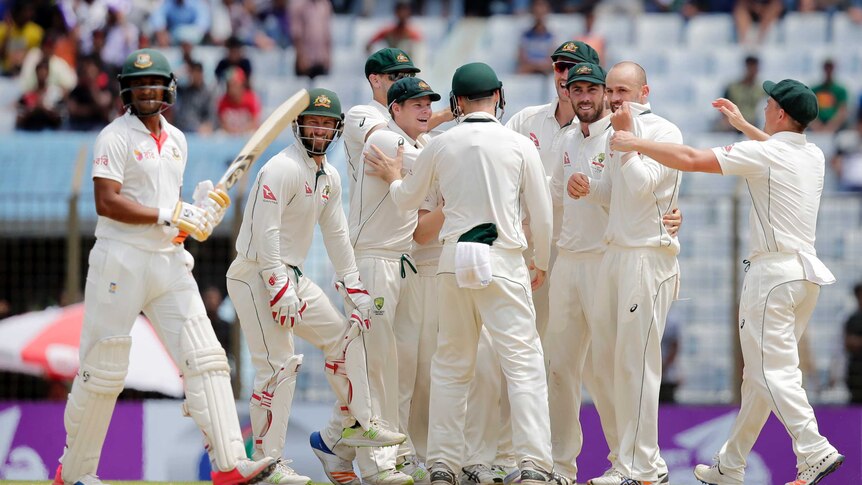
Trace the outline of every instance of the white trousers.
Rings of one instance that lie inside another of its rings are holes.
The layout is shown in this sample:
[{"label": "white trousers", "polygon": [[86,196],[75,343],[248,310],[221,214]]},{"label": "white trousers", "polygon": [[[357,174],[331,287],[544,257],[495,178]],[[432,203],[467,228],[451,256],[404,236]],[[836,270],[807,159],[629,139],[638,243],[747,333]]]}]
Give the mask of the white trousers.
[{"label": "white trousers", "polygon": [[586,386],[598,409],[605,409],[612,406],[614,396],[600,393],[594,382],[591,366],[585,369],[590,350],[592,316],[590,312],[594,298],[603,253],[577,253],[561,249],[550,277],[550,319],[544,338],[548,370],[549,405],[555,471],[575,481],[577,470],[576,460],[582,448],[583,434],[579,419],[579,414],[582,397],[582,385]]},{"label": "white trousers", "polygon": [[739,334],[744,363],[741,408],[728,439],[719,454],[722,471],[742,480],[747,457],[770,413],[774,413],[784,425],[790,435],[799,470],[806,468],[836,450],[819,432],[817,422],[802,385],[802,374],[799,368],[798,343],[807,326],[815,307],[820,290],[818,285],[805,280],[802,264],[795,254],[777,253],[752,259],[750,267],[745,277],[739,308]]},{"label": "white trousers", "polygon": [[670,304],[677,293],[679,269],[675,255],[665,249],[639,248],[624,248],[612,246],[607,249],[599,269],[593,313],[595,324],[592,329],[592,356],[594,369],[613,369],[613,377],[607,376],[595,381],[599,394],[613,395],[612,406],[608,409],[598,409],[606,437],[618,440],[615,451],[611,442],[611,456],[616,451],[615,467],[627,477],[643,481],[656,481],[659,473],[666,471],[666,466],[659,453],[658,442],[658,398],[661,376],[661,341]]},{"label": "white trousers", "polygon": [[408,272],[402,291],[401,299],[396,310],[395,327],[398,361],[399,395],[399,425],[401,432],[406,432],[410,438],[399,450],[399,456],[417,455],[422,462],[427,455],[428,419],[430,396],[430,374],[431,360],[437,346],[438,316],[438,307],[436,282],[437,262],[430,264],[417,265],[418,274]]},{"label": "white trousers", "polygon": [[438,273],[439,329],[437,350],[432,360],[431,374],[432,378],[431,396],[434,403],[430,411],[428,463],[442,462],[453,470],[460,470],[464,456],[464,429],[466,414],[467,392],[474,373],[480,330],[483,325],[489,332],[494,349],[499,356],[511,405],[513,443],[517,461],[528,460],[549,471],[552,467],[546,381],[543,354],[536,327],[528,272],[520,251],[491,249],[492,281],[488,287],[476,290],[458,288],[454,275],[455,245],[445,245],[442,251]]}]

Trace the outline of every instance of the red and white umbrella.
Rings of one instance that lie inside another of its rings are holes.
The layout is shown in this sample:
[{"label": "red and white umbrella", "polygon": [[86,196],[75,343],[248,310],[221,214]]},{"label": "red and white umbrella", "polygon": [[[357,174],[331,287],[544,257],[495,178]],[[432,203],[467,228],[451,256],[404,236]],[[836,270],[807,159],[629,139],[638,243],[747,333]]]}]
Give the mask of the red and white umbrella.
[{"label": "red and white umbrella", "polygon": [[[84,312],[83,303],[62,307],[53,307],[0,320],[0,369],[47,377],[72,380],[79,367],[79,344]],[[146,317],[139,316],[133,326],[131,333],[132,342],[129,369],[126,381],[126,387],[144,391],[153,391],[176,397],[183,396],[183,385],[180,373]]]}]

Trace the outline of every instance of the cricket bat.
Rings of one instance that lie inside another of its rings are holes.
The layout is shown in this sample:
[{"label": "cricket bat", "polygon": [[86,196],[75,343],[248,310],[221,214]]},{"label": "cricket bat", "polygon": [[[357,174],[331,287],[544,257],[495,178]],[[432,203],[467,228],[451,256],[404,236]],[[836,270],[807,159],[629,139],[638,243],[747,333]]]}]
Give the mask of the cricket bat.
[{"label": "cricket bat", "polygon": [[[226,191],[230,190],[244,175],[278,135],[294,121],[302,111],[308,107],[309,101],[309,95],[307,89],[302,89],[282,103],[260,126],[252,135],[229,166],[218,182],[216,186]],[[176,244],[181,244],[189,234],[181,231],[173,241]]]}]

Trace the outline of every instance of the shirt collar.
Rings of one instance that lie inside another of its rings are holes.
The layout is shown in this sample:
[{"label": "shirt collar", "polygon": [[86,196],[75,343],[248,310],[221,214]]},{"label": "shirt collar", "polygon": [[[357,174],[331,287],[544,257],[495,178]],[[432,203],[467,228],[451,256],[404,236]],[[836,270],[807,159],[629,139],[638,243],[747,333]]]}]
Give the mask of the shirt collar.
[{"label": "shirt collar", "polygon": [[[138,116],[132,114],[131,111],[127,111],[124,116],[126,117],[128,125],[132,129],[146,134],[150,134],[150,130],[145,126]],[[163,131],[167,125],[166,120],[161,114],[159,115],[160,121],[160,125]]]},{"label": "shirt collar", "polygon": [[787,131],[782,131],[774,134],[769,138],[779,140],[790,142],[795,144],[804,145],[807,143],[807,139],[805,133],[799,133]]},{"label": "shirt collar", "polygon": [[413,139],[403,131],[399,125],[397,125],[393,118],[387,124],[387,128],[397,134],[401,136],[413,147],[418,148],[419,146],[416,140]]},{"label": "shirt collar", "polygon": [[[295,150],[308,168],[311,170],[318,171],[317,164],[314,159],[309,156],[305,148],[300,141],[296,141],[293,146]],[[326,162],[326,157],[324,154],[324,162],[321,166],[321,169],[325,171],[327,163]]]},{"label": "shirt collar", "polygon": [[387,119],[391,117],[390,113],[389,112],[388,107],[382,104],[373,98],[369,104],[369,105],[375,108],[376,109],[387,118]]},{"label": "shirt collar", "polygon": [[489,113],[482,111],[478,111],[465,115],[462,122],[469,120],[482,121],[493,121],[500,123],[495,116]]},{"label": "shirt collar", "polygon": [[633,116],[636,116],[650,112],[651,112],[651,107],[649,102],[642,104],[633,102],[629,102],[629,107],[631,111]]},{"label": "shirt collar", "polygon": [[589,136],[596,136],[601,134],[609,128],[610,124],[610,120],[611,116],[608,115],[588,125]]}]

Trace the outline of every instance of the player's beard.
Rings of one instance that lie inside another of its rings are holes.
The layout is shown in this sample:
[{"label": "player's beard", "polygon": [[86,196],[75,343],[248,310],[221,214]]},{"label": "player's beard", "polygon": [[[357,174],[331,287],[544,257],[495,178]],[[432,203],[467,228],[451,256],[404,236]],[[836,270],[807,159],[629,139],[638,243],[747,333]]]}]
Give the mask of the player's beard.
[{"label": "player's beard", "polygon": [[151,100],[137,100],[133,103],[135,110],[135,114],[140,117],[147,117],[156,116],[166,109],[162,100],[153,99]]},{"label": "player's beard", "polygon": [[325,153],[328,147],[332,140],[324,137],[315,137],[312,135],[310,136],[302,136],[302,142],[307,151],[311,153],[320,155]]},{"label": "player's beard", "polygon": [[595,122],[601,117],[602,111],[596,104],[591,102],[589,107],[586,109],[591,109],[591,111],[585,111],[582,107],[585,103],[579,103],[576,108],[575,112],[577,117],[580,122],[589,124]]}]

